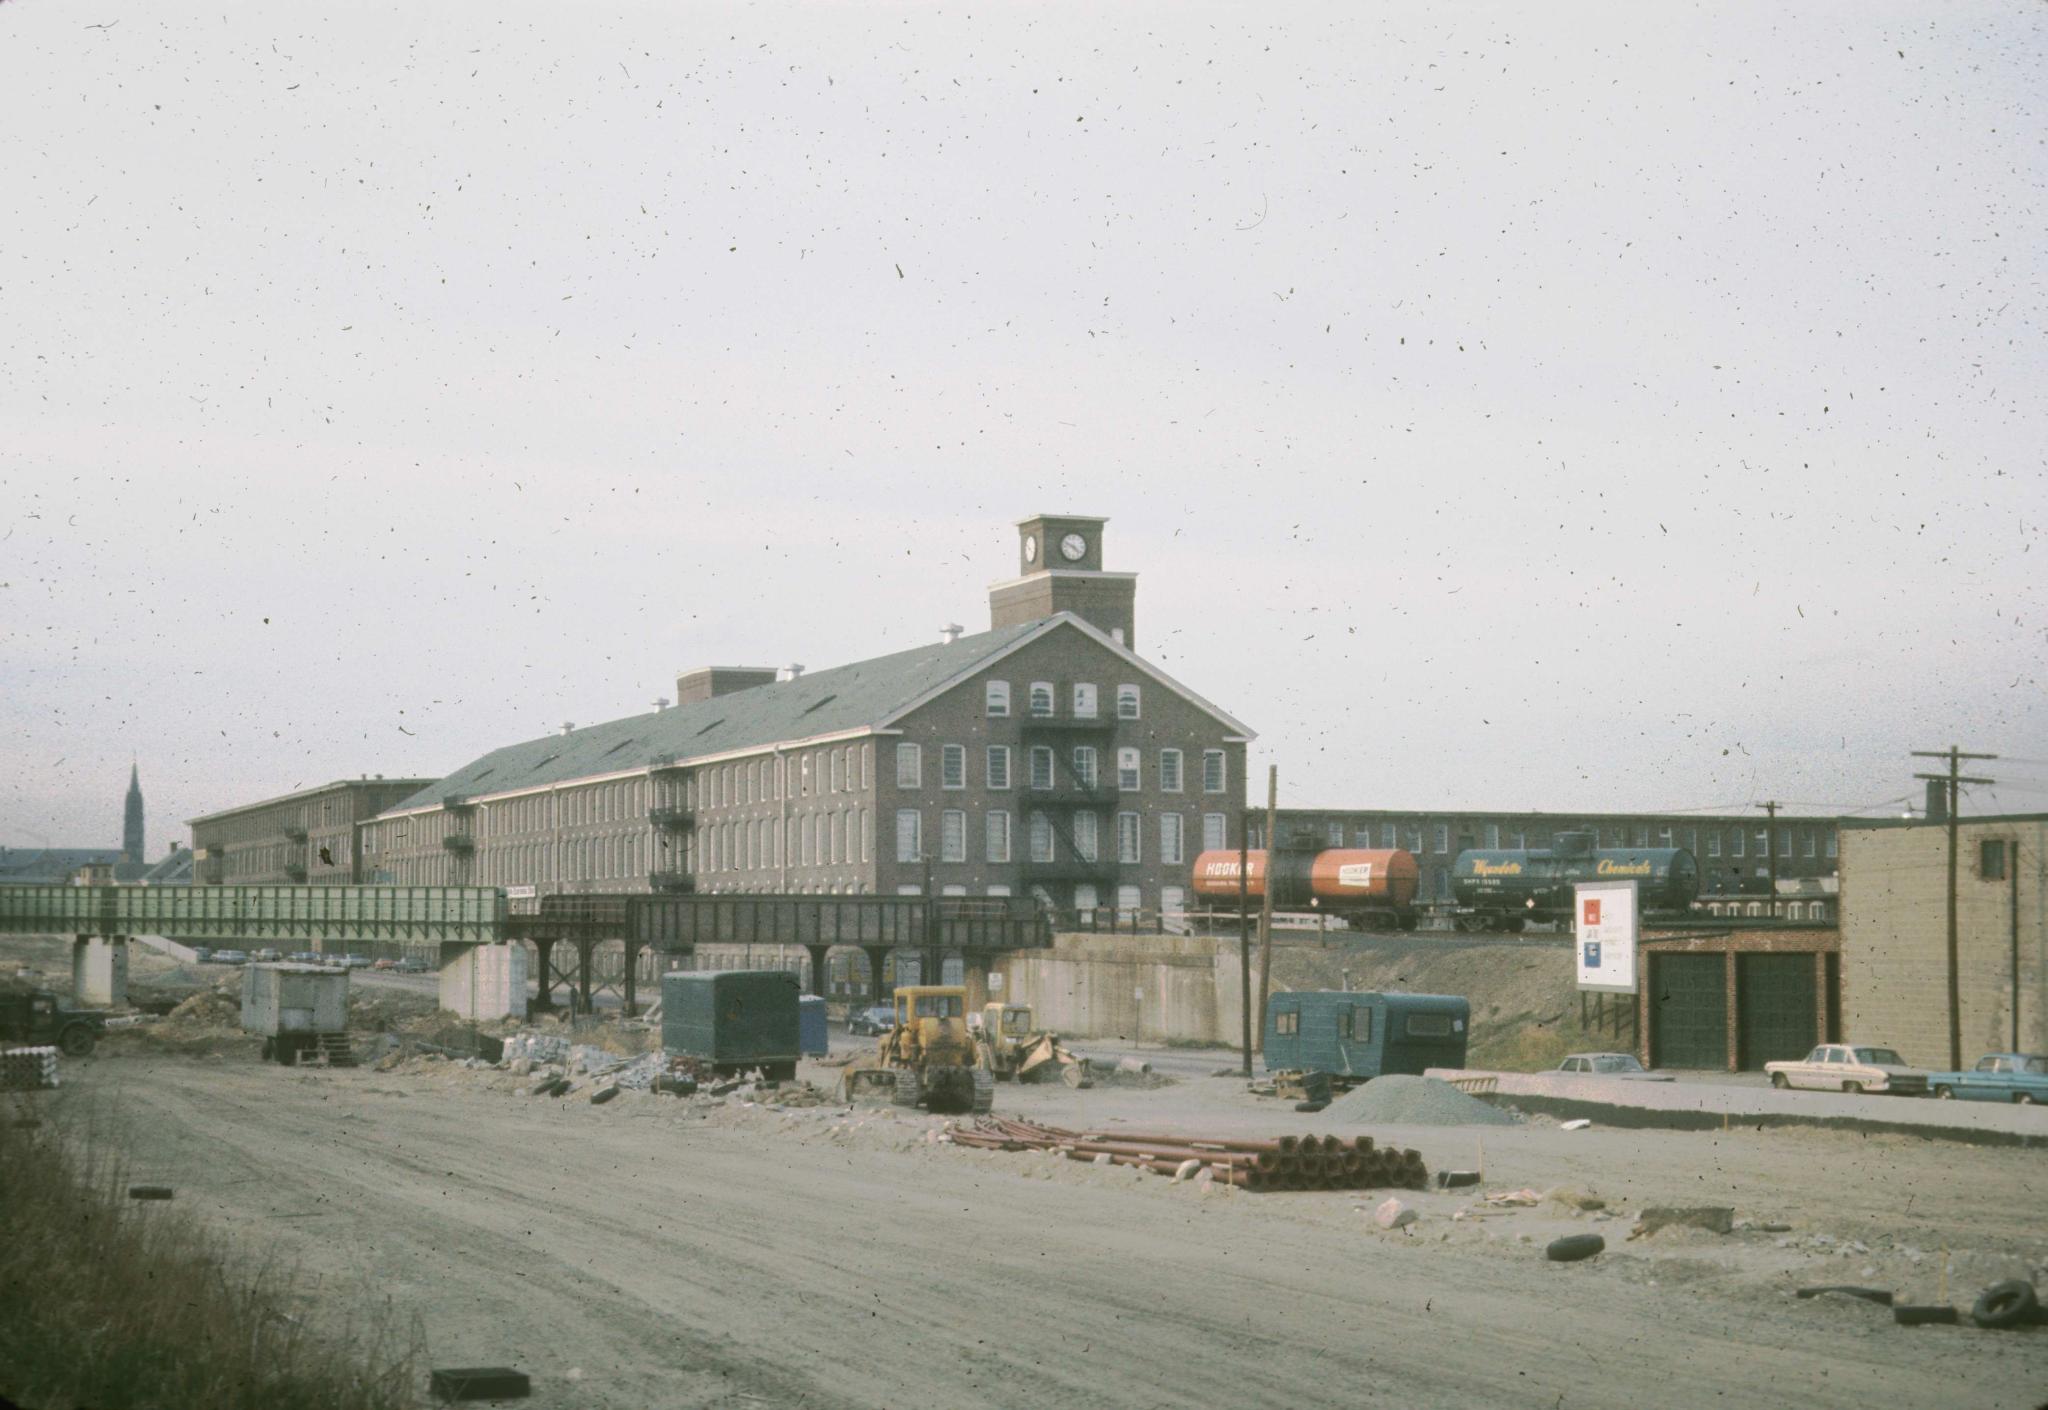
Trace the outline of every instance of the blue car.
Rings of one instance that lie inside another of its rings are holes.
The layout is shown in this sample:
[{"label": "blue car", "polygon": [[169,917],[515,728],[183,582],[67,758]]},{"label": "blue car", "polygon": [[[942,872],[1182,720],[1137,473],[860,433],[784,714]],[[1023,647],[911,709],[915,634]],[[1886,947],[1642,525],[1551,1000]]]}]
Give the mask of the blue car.
[{"label": "blue car", "polygon": [[2048,1055],[2034,1054],[2001,1053],[1983,1056],[1973,1070],[1958,1072],[1933,1072],[1928,1075],[1929,1089],[1937,1098],[1981,1100],[2028,1104],[2048,1102]]}]

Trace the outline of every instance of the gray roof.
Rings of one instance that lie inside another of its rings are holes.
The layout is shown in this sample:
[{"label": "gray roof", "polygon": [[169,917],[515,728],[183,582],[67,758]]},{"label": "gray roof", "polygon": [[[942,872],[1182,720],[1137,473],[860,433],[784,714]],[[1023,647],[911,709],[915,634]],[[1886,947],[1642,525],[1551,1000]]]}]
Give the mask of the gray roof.
[{"label": "gray roof", "polygon": [[935,689],[1061,619],[1063,615],[937,643],[663,710],[498,748],[392,806],[387,813],[437,807],[448,796],[479,796],[640,769],[662,760],[680,761],[876,726]]},{"label": "gray roof", "polygon": [[0,848],[0,884],[52,884],[66,882],[78,868],[87,864],[119,862],[122,856],[121,848]]}]

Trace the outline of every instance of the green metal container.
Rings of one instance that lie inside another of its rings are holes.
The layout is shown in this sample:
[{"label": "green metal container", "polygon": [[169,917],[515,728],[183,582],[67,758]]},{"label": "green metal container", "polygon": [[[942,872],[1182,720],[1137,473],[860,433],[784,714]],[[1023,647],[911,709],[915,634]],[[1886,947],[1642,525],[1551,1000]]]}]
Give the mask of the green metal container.
[{"label": "green metal container", "polygon": [[450,942],[489,943],[500,939],[507,910],[503,891],[494,888],[382,886],[223,886],[217,887],[23,886],[0,888],[0,933],[160,935],[183,940]]},{"label": "green metal container", "polygon": [[796,974],[784,970],[672,972],[662,976],[662,1041],[665,1052],[690,1056],[710,1064],[719,1075],[728,1075],[761,1067],[771,1079],[793,1079],[800,1050],[799,1015],[800,988]]}]

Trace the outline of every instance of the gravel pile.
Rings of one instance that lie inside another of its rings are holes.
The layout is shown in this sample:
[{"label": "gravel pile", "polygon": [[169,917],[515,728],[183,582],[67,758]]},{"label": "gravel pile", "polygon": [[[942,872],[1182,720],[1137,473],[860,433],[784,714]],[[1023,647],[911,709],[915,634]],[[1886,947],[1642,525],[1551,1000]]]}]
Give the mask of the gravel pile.
[{"label": "gravel pile", "polygon": [[1330,1104],[1326,1116],[1347,1122],[1425,1126],[1516,1125],[1516,1117],[1463,1092],[1440,1079],[1399,1074],[1377,1077]]}]

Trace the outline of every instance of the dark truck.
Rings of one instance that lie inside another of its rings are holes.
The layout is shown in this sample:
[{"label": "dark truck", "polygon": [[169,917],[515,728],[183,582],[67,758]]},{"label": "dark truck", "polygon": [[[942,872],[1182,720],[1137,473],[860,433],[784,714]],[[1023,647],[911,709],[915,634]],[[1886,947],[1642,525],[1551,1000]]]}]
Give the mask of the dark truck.
[{"label": "dark truck", "polygon": [[76,1058],[91,1054],[105,1025],[106,1015],[98,1011],[68,1009],[50,990],[0,992],[0,1042],[37,1046],[54,1044],[66,1056]]},{"label": "dark truck", "polygon": [[1427,1067],[1463,1067],[1469,1034],[1469,1002],[1457,996],[1361,991],[1301,991],[1273,995],[1268,1002],[1264,1034],[1264,1059],[1267,1070],[1330,1074],[1332,1085],[1340,1089],[1386,1074],[1422,1074]]},{"label": "dark truck", "polygon": [[770,1080],[793,1080],[800,1052],[799,987],[797,976],[789,971],[737,971],[669,972],[662,979],[662,1044],[665,1052],[695,1057],[723,1077],[758,1068]]}]

